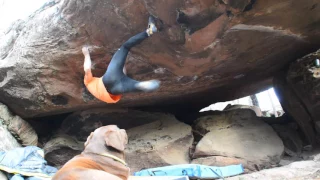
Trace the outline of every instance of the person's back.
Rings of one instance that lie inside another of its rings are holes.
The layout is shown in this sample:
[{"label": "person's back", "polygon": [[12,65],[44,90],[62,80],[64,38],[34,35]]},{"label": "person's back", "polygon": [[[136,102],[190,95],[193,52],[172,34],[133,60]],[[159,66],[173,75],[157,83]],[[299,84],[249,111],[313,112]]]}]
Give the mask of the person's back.
[{"label": "person's back", "polygon": [[88,74],[87,72],[84,78],[84,83],[86,86],[89,92],[98,99],[107,103],[116,103],[121,99],[121,95],[113,95],[108,92],[102,80],[102,77],[99,78],[95,77],[92,76],[91,71]]}]

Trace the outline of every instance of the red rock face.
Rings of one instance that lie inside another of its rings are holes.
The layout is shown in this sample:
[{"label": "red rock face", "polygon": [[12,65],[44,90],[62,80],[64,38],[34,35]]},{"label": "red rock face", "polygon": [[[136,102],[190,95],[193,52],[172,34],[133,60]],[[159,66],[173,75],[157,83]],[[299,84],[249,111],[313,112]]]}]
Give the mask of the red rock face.
[{"label": "red rock face", "polygon": [[[0,38],[0,101],[6,104],[16,113],[24,117],[41,116],[66,112],[83,109],[95,106],[120,106],[127,107],[176,104],[191,105],[197,108],[216,101],[226,100],[255,92],[270,84],[268,80],[275,73],[292,61],[318,48],[320,44],[319,22],[320,18],[320,5],[318,0],[287,0],[283,1],[269,0],[166,0],[159,1],[153,0],[90,0],[85,2],[73,0],[56,0],[36,12],[28,21],[17,23]],[[81,46],[86,45],[93,46],[91,54],[93,62],[93,72],[95,76],[101,76],[106,69],[112,55],[120,45],[133,35],[145,30],[149,13],[159,17],[164,23],[164,29],[132,50],[128,57],[127,64],[128,75],[139,80],[158,79],[162,81],[160,90],[154,93],[125,95],[121,101],[115,105],[104,104],[93,98],[86,92],[83,84],[83,57],[81,53]]]}]

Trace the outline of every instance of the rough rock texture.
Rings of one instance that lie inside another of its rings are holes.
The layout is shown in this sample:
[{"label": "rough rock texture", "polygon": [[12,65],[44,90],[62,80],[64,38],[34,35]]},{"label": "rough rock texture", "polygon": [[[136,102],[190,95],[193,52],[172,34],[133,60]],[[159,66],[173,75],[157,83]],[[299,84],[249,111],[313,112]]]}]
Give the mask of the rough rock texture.
[{"label": "rough rock texture", "polygon": [[310,144],[315,145],[316,143],[316,138],[317,122],[319,121],[320,111],[320,92],[319,88],[320,84],[320,79],[319,75],[320,69],[315,67],[315,60],[320,58],[320,49],[318,51],[310,54],[292,63],[289,68],[287,72],[283,72],[276,76],[274,80],[274,86],[280,102],[286,112],[297,122],[304,134],[306,138]]},{"label": "rough rock texture", "polygon": [[289,85],[303,104],[310,116],[313,122],[320,121],[319,116],[320,118],[320,73],[320,67],[316,68],[315,65],[315,60],[320,58],[320,49],[316,52],[308,55],[292,63],[288,71],[287,76],[287,81]]},{"label": "rough rock texture", "polygon": [[239,109],[230,111],[217,113],[213,115],[202,116],[196,121],[195,129],[199,132],[204,134],[204,136],[197,145],[193,156],[194,158],[206,156],[218,156],[235,157],[251,161],[261,167],[270,167],[270,165],[279,163],[280,157],[283,153],[284,149],[283,143],[278,136],[270,126],[258,118],[252,110],[244,109]]},{"label": "rough rock texture", "polygon": [[[84,91],[81,46],[86,44],[92,46],[93,74],[99,76],[103,74],[112,55],[115,51],[126,39],[146,28],[148,13],[153,14],[164,21],[164,30],[133,50],[128,59],[128,73],[131,77],[141,80],[157,78],[163,82],[159,91],[146,94],[132,94],[124,96],[118,105],[129,107],[150,105],[181,104],[181,106],[171,106],[177,109],[192,103],[197,109],[215,101],[223,101],[233,97],[241,91],[245,95],[251,94],[250,89],[261,90],[271,81],[261,81],[269,78],[277,71],[292,61],[303,55],[313,51],[320,44],[319,23],[320,18],[318,0],[288,0],[284,1],[274,0],[263,1],[235,0],[224,1],[218,0],[165,0],[161,1],[151,0],[90,0],[86,1],[70,0],[51,0],[27,20],[18,22],[0,35],[0,101],[8,105],[12,110],[23,118],[68,112],[95,106],[113,106],[95,100]],[[262,82],[255,88],[247,88],[251,83]]]},{"label": "rough rock texture", "polygon": [[275,124],[271,126],[273,127],[273,128],[277,133],[282,140],[284,144],[285,149],[285,153],[291,156],[298,156],[301,154],[303,146],[303,143],[301,138],[297,131],[290,126],[290,124],[286,125],[283,125]]},{"label": "rough rock texture", "polygon": [[0,151],[5,151],[13,149],[17,147],[21,147],[21,146],[8,130],[6,125],[4,125],[1,121],[0,123],[0,140],[1,138],[0,145]]},{"label": "rough rock texture", "polygon": [[45,158],[49,164],[58,168],[62,167],[65,163],[74,157],[82,152],[84,148],[84,144],[77,141],[73,138],[69,136],[65,135],[57,135],[45,144],[44,149],[45,154]]},{"label": "rough rock texture", "polygon": [[155,121],[160,120],[173,119],[172,115],[169,115],[161,113],[153,113],[134,110],[122,109],[107,109],[99,108],[97,109],[93,109],[80,112],[76,112],[68,116],[63,122],[61,126],[61,132],[65,133],[75,137],[81,141],[85,141],[90,134],[92,132],[99,127],[107,125],[114,124],[123,129],[126,129],[141,125]]},{"label": "rough rock texture", "polygon": [[168,116],[166,119],[160,120],[141,126],[137,127],[127,130],[129,141],[126,150],[126,160],[132,172],[138,171],[142,169],[148,168],[152,168],[161,166],[177,164],[184,164],[189,163],[189,149],[192,145],[193,139],[192,130],[190,126],[178,121],[172,116]]},{"label": "rough rock texture", "polygon": [[271,180],[269,179],[276,180],[303,180],[320,179],[320,162],[319,160],[315,158],[314,160],[307,161],[303,161],[295,162],[283,167],[276,168],[264,170],[250,174],[247,174],[229,178],[226,179],[230,180],[258,180],[256,179],[263,180]]},{"label": "rough rock texture", "polygon": [[309,144],[315,145],[316,141],[315,132],[313,122],[308,111],[306,109],[303,103],[296,94],[286,80],[285,75],[284,73],[279,73],[274,79],[274,88],[280,103],[286,113],[287,113],[296,121],[304,135]]},{"label": "rough rock texture", "polygon": [[7,128],[10,133],[19,141],[20,141],[23,146],[29,146],[29,145],[33,146],[37,146],[38,142],[38,137],[36,133],[33,128],[29,125],[30,124],[18,116],[14,116],[10,111],[7,106],[1,103],[0,104],[0,120],[2,124],[6,125]]},{"label": "rough rock texture", "polygon": [[229,157],[217,156],[208,156],[210,157],[206,157],[194,159],[191,162],[191,164],[198,164],[212,166],[222,166],[235,165],[242,164],[245,169],[250,172],[252,171],[256,171],[257,170],[254,163],[243,159]]}]

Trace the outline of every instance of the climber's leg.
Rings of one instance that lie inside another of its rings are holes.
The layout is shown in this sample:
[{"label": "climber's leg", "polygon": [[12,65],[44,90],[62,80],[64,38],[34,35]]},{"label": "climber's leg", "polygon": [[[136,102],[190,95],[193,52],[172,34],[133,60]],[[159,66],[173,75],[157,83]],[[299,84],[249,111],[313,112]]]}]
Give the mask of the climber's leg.
[{"label": "climber's leg", "polygon": [[110,63],[106,72],[103,76],[103,81],[109,93],[114,94],[114,95],[126,93],[143,91],[147,92],[156,90],[159,87],[160,83],[159,81],[155,80],[140,82],[132,79],[128,77],[124,74],[124,67],[125,63],[128,53],[132,47],[139,44],[154,33],[157,32],[157,28],[155,25],[155,18],[151,16],[149,19],[149,26],[147,30],[136,35],[132,37],[121,46],[112,58]]}]

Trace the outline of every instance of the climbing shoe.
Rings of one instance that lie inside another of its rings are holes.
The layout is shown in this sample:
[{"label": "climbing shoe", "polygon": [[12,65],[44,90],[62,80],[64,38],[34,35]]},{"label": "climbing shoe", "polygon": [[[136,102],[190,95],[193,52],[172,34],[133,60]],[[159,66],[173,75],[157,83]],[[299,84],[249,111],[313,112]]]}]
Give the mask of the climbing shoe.
[{"label": "climbing shoe", "polygon": [[157,90],[160,86],[160,81],[158,80],[151,80],[147,81],[144,81],[140,82],[135,85],[137,89],[138,89],[145,92],[151,92]]},{"label": "climbing shoe", "polygon": [[152,15],[149,16],[148,27],[147,32],[149,36],[156,32],[161,31],[162,29],[163,24],[161,20],[157,18],[156,18]]}]

